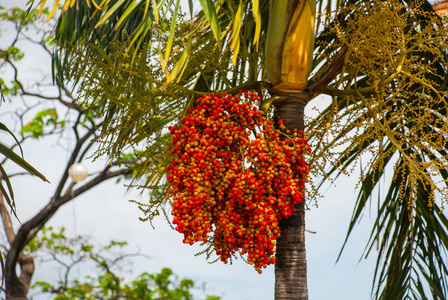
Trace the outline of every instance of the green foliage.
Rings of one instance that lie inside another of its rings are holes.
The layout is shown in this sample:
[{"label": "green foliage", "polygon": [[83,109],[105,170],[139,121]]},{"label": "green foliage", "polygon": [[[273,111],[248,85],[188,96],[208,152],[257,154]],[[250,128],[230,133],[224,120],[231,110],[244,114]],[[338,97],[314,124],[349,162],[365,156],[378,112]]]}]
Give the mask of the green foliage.
[{"label": "green foliage", "polygon": [[[396,1],[385,2],[371,1],[342,7],[331,15],[330,25],[320,34],[317,59],[330,61],[336,51],[344,45],[348,47],[341,73],[326,90],[333,98],[333,103],[315,119],[309,122],[308,129],[314,141],[312,167],[324,177],[321,186],[327,181],[331,182],[342,174],[349,174],[358,168],[362,171],[358,182],[359,192],[346,241],[372,200],[375,189],[386,191],[378,201],[378,215],[365,251],[366,256],[378,252],[373,292],[376,299],[426,299],[429,292],[434,299],[445,299],[448,294],[448,262],[442,253],[448,251],[448,218],[441,212],[448,201],[447,144],[448,129],[446,119],[448,103],[447,41],[448,31],[447,23],[425,8],[425,3],[402,4]],[[385,185],[380,183],[390,169],[393,173],[392,181]],[[424,282],[429,283],[429,289],[425,287]]]},{"label": "green foliage", "polygon": [[29,134],[33,138],[37,139],[45,136],[45,128],[50,126],[53,130],[57,129],[64,128],[65,124],[64,120],[60,121],[56,109],[52,108],[38,112],[34,118],[28,123],[21,128],[20,134],[25,134],[23,135]]},{"label": "green foliage", "polygon": [[[214,32],[207,30],[199,34],[194,33],[205,23],[204,15],[193,21],[187,20],[180,10],[177,15],[176,26],[170,26],[174,20],[165,18],[165,14],[161,14],[159,21],[151,25],[145,41],[141,46],[144,51],[134,52],[135,45],[131,30],[128,38],[120,37],[105,45],[102,39],[91,40],[77,48],[70,44],[63,44],[56,60],[61,63],[59,76],[79,80],[79,92],[86,101],[85,106],[94,111],[104,120],[102,133],[98,141],[101,146],[96,155],[109,155],[119,161],[123,153],[135,155],[139,163],[133,166],[135,178],[144,180],[138,182],[134,181],[131,185],[148,190],[151,200],[147,203],[139,203],[139,207],[146,213],[146,219],[150,220],[155,216],[159,215],[168,186],[165,180],[165,168],[171,157],[167,155],[171,139],[170,134],[165,132],[168,126],[179,121],[193,103],[194,98],[212,90],[234,89],[233,94],[239,90],[238,85],[254,82],[261,76],[264,64],[262,53],[255,50],[256,46],[264,48],[264,38],[253,45],[248,37],[253,36],[255,25],[252,15],[250,1],[242,7],[244,19],[249,22],[240,29],[240,54],[233,65],[232,60],[232,50],[228,47],[221,47],[209,41]],[[220,28],[228,27],[233,17],[221,12],[218,17],[223,23]],[[179,60],[186,56],[188,47],[188,65],[180,67]],[[58,34],[59,41],[63,43],[68,31]],[[73,13],[79,13],[71,7],[60,21]],[[114,23],[110,22],[101,25],[105,31]],[[267,1],[263,1],[262,12],[267,13]],[[169,40],[174,27],[175,39]],[[163,51],[168,48],[172,48],[168,56]],[[229,41],[230,35],[227,29],[225,38]],[[159,7],[160,12],[168,7]],[[92,7],[87,10],[96,10]]]},{"label": "green foliage", "polygon": [[[0,144],[0,152],[4,157],[5,161],[8,159],[31,174],[37,176],[43,180],[47,181],[44,175],[43,175],[23,159],[23,153],[20,155],[16,154],[12,149],[16,146],[20,147],[20,153],[22,150],[19,142],[15,136],[4,123],[0,123],[0,130],[5,132],[12,136],[15,142],[14,146],[11,147],[6,145],[2,142]],[[34,22],[38,10],[34,10],[34,15],[26,13],[22,10],[18,8],[13,9],[8,12],[3,12],[4,8],[0,6],[0,21],[9,21],[15,23],[19,29],[27,25]],[[7,174],[2,164],[0,164],[0,190],[2,194],[15,216],[15,208],[14,195],[11,183]],[[15,42],[4,49],[0,49],[0,68],[4,67],[5,62],[20,61],[24,55],[19,48],[15,47]],[[11,80],[10,84],[5,83],[4,79],[0,78],[0,95],[1,93],[0,104],[5,100],[5,96],[17,96],[21,90],[21,86],[17,80]],[[3,183],[3,180],[6,184],[6,189]]]},{"label": "green foliage", "polygon": [[[43,9],[41,13],[36,9],[26,10],[16,7],[6,10],[2,7],[0,7],[0,21],[14,24],[17,29],[17,35],[12,44],[7,46],[4,49],[0,48],[0,61],[8,62],[10,63],[22,60],[25,54],[16,45],[20,32],[27,30],[38,21],[42,21],[42,17],[48,15],[48,9]],[[2,100],[4,95],[17,96],[21,89],[20,83],[16,81],[17,78],[11,80],[10,84],[5,83],[4,79],[0,78],[0,90],[2,94]],[[45,42],[49,45],[51,44],[51,38],[48,36]],[[2,63],[1,67],[4,68],[6,64]]]},{"label": "green foliage", "polygon": [[[2,143],[0,143],[0,152],[5,158],[10,160],[31,174],[36,176],[40,178],[45,181],[48,181],[43,174],[38,171],[27,162],[23,158],[23,152],[21,156],[17,155],[13,150]],[[8,176],[5,170],[0,163],[0,187],[1,193],[14,214],[15,216],[15,207],[14,196],[12,186]],[[21,149],[19,141],[16,138],[13,133],[9,130],[7,126],[0,122],[0,130],[9,133],[14,139],[17,144]],[[5,182],[8,190],[6,190],[3,184],[3,179]]]},{"label": "green foliage", "polygon": [[[24,56],[24,53],[20,51],[20,49],[16,47],[12,46],[10,46],[6,51],[6,52],[9,58],[17,61],[21,60]],[[6,54],[2,54],[5,55],[7,55]]]},{"label": "green foliage", "polygon": [[[25,252],[34,253],[46,260],[54,260],[60,263],[65,269],[65,279],[56,283],[51,283],[44,281],[37,281],[34,285],[33,290],[51,294],[55,300],[88,299],[101,299],[105,298],[151,300],[161,299],[172,300],[191,300],[196,299],[191,292],[196,289],[193,279],[178,279],[169,268],[164,268],[158,273],[152,274],[145,272],[129,281],[117,275],[122,264],[129,264],[129,257],[136,255],[117,252],[115,250],[123,250],[128,243],[124,242],[112,241],[107,245],[98,249],[85,237],[79,236],[72,238],[66,236],[64,227],[56,231],[51,227],[43,229],[27,246]],[[72,279],[69,272],[76,263],[95,263],[97,274],[86,275],[83,279]],[[207,296],[206,300],[219,300],[221,297]]]},{"label": "green foliage", "polygon": [[[34,23],[38,20],[40,15],[46,16],[50,13],[46,8],[39,12],[39,9],[24,10],[18,7],[13,7],[10,11],[6,12],[0,12],[0,20],[10,21],[16,24],[19,28],[23,28],[29,25]],[[5,8],[0,7],[1,11]]]},{"label": "green foliage", "polygon": [[[193,280],[183,278],[180,282],[174,281],[172,269],[164,268],[159,273],[151,274],[145,272],[141,274],[127,284],[117,284],[117,279],[110,274],[101,275],[96,278],[90,277],[88,283],[83,283],[74,281],[72,286],[68,288],[64,288],[62,292],[53,297],[54,300],[85,299],[108,298],[117,297],[116,299],[130,299],[153,300],[159,299],[174,300],[190,300],[194,299],[190,291],[195,288]],[[62,288],[41,281],[36,283],[36,288],[38,287],[43,292],[52,292]],[[206,300],[219,300],[221,297],[211,296],[207,296]],[[116,292],[119,291],[118,297]]]},{"label": "green foliage", "polygon": [[[137,159],[139,163],[133,166],[136,178],[144,178],[142,186],[148,187],[154,190],[166,190],[166,185],[162,181],[164,174],[164,168],[170,159],[167,155],[170,141],[170,136],[164,133],[163,129],[182,116],[192,101],[192,92],[186,93],[187,89],[174,83],[169,85],[163,89],[165,74],[157,60],[158,52],[156,48],[152,49],[149,53],[142,53],[134,57],[127,54],[129,43],[112,43],[109,47],[110,55],[100,48],[92,45],[97,52],[97,56],[92,55],[88,56],[81,53],[71,63],[71,67],[66,69],[67,75],[75,78],[83,76],[78,90],[86,101],[84,105],[99,118],[103,118],[102,134],[99,140],[100,149],[98,155],[110,155],[120,163],[130,157]],[[155,30],[153,45],[166,43],[165,26],[162,25]],[[154,197],[154,202],[159,207],[163,193],[151,192]],[[184,33],[188,32],[188,23],[179,24],[176,30]],[[174,61],[169,61],[166,66],[169,72],[174,66]],[[182,42],[175,42],[175,48],[181,47]],[[201,56],[206,57],[205,52],[201,52]],[[91,66],[86,70],[85,65]]]},{"label": "green foliage", "polygon": [[[420,6],[407,7],[393,1],[389,3],[375,1],[364,5],[348,6],[335,13],[335,18],[345,15],[346,21],[337,21],[322,37],[330,37],[330,40],[322,41],[319,50],[327,50],[331,53],[346,44],[348,48],[342,73],[327,91],[337,96],[335,103],[310,124],[309,130],[322,142],[315,151],[314,165],[318,168],[320,162],[324,168],[326,162],[332,161],[334,167],[345,173],[350,173],[347,163],[355,162],[368,152],[375,158],[364,165],[360,181],[366,172],[371,172],[375,179],[375,173],[382,171],[392,153],[397,153],[403,161],[401,169],[395,168],[396,174],[403,172],[412,174],[409,179],[414,191],[407,200],[409,206],[413,205],[419,181],[431,187],[429,193],[434,195],[428,203],[435,202],[436,193],[446,202],[447,189],[434,180],[448,165],[444,158],[445,138],[448,131],[445,119],[447,104],[447,41],[448,26],[434,14],[423,11]],[[429,25],[418,25],[418,20],[422,20]],[[328,172],[321,167],[322,175],[327,176]],[[400,192],[397,200],[403,200],[404,195]],[[336,159],[330,158],[333,148]],[[344,146],[342,153],[337,149]]]},{"label": "green foliage", "polygon": [[[65,1],[65,11],[59,20],[56,32],[58,41],[67,49],[73,42],[84,46],[84,50],[91,54],[96,52],[90,46],[96,44],[110,53],[114,52],[109,47],[111,41],[128,42],[131,47],[127,51],[134,57],[139,50],[147,51],[158,26],[164,25],[168,36],[166,47],[159,47],[162,69],[167,64],[172,55],[177,56],[180,49],[189,55],[187,59],[179,61],[179,55],[176,61],[178,69],[186,71],[191,67],[191,57],[199,49],[211,44],[216,48],[214,52],[217,58],[229,58],[236,70],[229,81],[227,72],[223,72],[229,67],[214,69],[214,74],[203,72],[195,75],[222,77],[218,80],[224,85],[234,80],[240,80],[248,74],[250,82],[257,80],[263,65],[263,52],[258,50],[264,47],[263,43],[267,28],[269,1],[265,0],[236,2],[228,1],[200,1],[205,10],[194,16],[192,0],[189,0],[190,17],[188,34],[177,35],[176,29],[183,21],[175,15],[181,16],[181,8],[178,1],[155,1],[149,0],[140,2],[116,1],[104,1],[96,5],[90,5],[88,1],[78,1],[75,6],[73,2]],[[69,52],[57,57],[60,61],[68,61],[73,53]],[[177,41],[183,41],[184,46],[178,50],[174,44]],[[192,48],[188,47],[188,36],[191,36]],[[181,77],[182,72],[177,72],[174,77]],[[167,15],[175,16],[170,20],[166,20]],[[225,89],[218,85],[215,90]],[[211,58],[214,53],[207,53]],[[208,68],[203,63],[201,67]]]},{"label": "green foliage", "polygon": [[14,80],[11,81],[11,85],[8,86],[4,81],[4,80],[0,78],[0,90],[2,94],[2,98],[6,95],[17,96],[19,92],[20,88],[19,84]]},{"label": "green foliage", "polygon": [[89,245],[86,238],[79,236],[72,238],[68,238],[65,234],[65,228],[60,228],[59,231],[55,231],[52,227],[43,227],[39,232],[39,234],[28,243],[24,249],[25,252],[32,253],[44,249],[50,250],[52,253],[64,255],[74,255],[75,253],[79,254],[83,252],[90,252],[92,249],[92,245]]}]

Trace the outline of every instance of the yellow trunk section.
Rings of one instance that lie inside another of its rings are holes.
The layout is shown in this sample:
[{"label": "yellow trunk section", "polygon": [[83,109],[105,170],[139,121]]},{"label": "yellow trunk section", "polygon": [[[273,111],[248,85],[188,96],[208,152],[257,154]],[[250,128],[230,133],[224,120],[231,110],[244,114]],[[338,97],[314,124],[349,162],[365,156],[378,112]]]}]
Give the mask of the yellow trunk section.
[{"label": "yellow trunk section", "polygon": [[312,56],[314,48],[314,27],[315,15],[307,0],[302,11],[296,10],[293,17],[285,43],[282,55],[281,82],[273,88],[293,92],[303,92],[307,86],[307,81],[312,65]]},{"label": "yellow trunk section", "polygon": [[309,74],[311,70],[314,46],[314,28],[315,22],[316,4],[315,0],[301,0],[294,9],[293,15],[289,24],[282,24],[285,14],[292,7],[286,3],[290,1],[275,0],[271,0],[270,21],[267,40],[266,51],[266,64],[268,77],[275,89],[287,92],[299,93],[305,91]]}]

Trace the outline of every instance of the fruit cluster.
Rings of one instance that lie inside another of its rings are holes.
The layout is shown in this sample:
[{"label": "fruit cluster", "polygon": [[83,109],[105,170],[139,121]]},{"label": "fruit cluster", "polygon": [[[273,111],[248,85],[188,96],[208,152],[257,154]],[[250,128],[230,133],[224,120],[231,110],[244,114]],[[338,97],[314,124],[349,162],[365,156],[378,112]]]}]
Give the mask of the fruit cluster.
[{"label": "fruit cluster", "polygon": [[280,130],[274,128],[272,121],[268,121],[256,108],[251,106],[248,101],[260,101],[258,94],[239,91],[246,101],[239,95],[205,95],[196,101],[197,106],[189,110],[188,115],[181,120],[181,124],[170,127],[173,142],[169,153],[175,157],[167,168],[167,177],[171,185],[167,198],[172,200],[173,223],[177,231],[184,234],[184,243],[211,242],[218,256],[226,263],[230,257],[239,251],[243,255],[247,254],[247,259],[260,274],[262,268],[275,262],[275,250],[276,240],[280,233],[278,223],[280,219],[289,217],[295,210],[294,206],[303,200],[304,185],[308,180],[309,167],[303,157],[310,149],[302,132],[289,133],[280,119],[278,123]]}]

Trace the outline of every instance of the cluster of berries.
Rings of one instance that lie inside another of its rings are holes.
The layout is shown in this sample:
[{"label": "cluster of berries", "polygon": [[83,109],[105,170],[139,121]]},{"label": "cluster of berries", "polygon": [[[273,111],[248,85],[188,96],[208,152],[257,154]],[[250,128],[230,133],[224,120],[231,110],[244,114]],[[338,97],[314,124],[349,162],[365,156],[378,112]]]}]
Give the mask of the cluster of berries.
[{"label": "cluster of berries", "polygon": [[[280,119],[278,123],[280,130],[274,128],[272,121],[267,121],[256,107],[252,107],[247,101],[260,101],[258,94],[239,91],[245,96],[245,101],[238,95],[205,95],[196,101],[197,106],[190,109],[188,115],[181,120],[181,124],[169,128],[172,135],[172,144],[170,152],[174,157],[167,169],[167,178],[172,185],[166,198],[172,199],[172,210],[173,222],[177,231],[184,234],[184,243],[205,242],[212,242],[217,255],[226,263],[230,257],[239,251],[241,255],[247,254],[247,259],[259,273],[268,265],[275,263],[275,250],[276,240],[280,233],[278,223],[280,219],[289,217],[295,210],[294,206],[303,200],[304,185],[308,180],[309,167],[303,156],[311,150],[301,132],[289,133]],[[287,138],[279,138],[282,134]]]}]

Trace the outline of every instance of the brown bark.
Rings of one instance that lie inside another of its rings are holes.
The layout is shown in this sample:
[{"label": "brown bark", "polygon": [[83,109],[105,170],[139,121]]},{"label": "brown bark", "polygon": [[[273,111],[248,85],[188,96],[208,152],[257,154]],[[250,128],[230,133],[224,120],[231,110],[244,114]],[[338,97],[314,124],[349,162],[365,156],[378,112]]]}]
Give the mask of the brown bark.
[{"label": "brown bark", "polygon": [[[296,206],[296,211],[287,219],[281,220],[279,223],[281,234],[277,241],[276,252],[275,277],[275,300],[308,300],[307,277],[307,268],[305,238],[305,200],[304,200]],[[278,118],[282,120],[287,129],[293,130],[296,129],[304,131],[304,107],[308,99],[309,95],[305,93],[301,94],[291,95],[286,96],[275,104],[277,109]]]},{"label": "brown bark", "polygon": [[12,244],[15,238],[15,235],[14,230],[12,224],[10,215],[6,206],[5,207],[4,197],[1,191],[0,192],[0,212],[4,229],[6,234],[7,240],[9,244]]},{"label": "brown bark", "polygon": [[24,255],[20,253],[18,260],[20,267],[20,277],[18,277],[14,269],[12,272],[14,276],[9,276],[10,279],[6,283],[6,300],[18,300],[27,299],[26,296],[29,290],[30,285],[32,276],[34,272],[34,257],[30,255]]},{"label": "brown bark", "polygon": [[[10,300],[15,299],[25,299],[29,289],[31,281],[32,276],[34,272],[34,257],[29,255],[25,255],[21,252],[19,252],[17,261],[20,266],[20,277],[17,276],[15,268],[8,273],[13,273],[13,276],[11,276],[7,285],[6,294],[6,299]],[[16,237],[12,224],[10,215],[6,206],[5,205],[3,195],[0,191],[0,212],[4,229],[7,237],[8,243],[12,245]],[[6,267],[5,270],[9,270]]]}]

